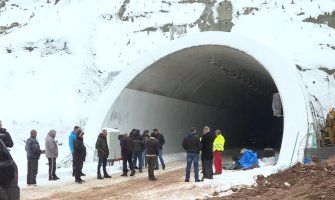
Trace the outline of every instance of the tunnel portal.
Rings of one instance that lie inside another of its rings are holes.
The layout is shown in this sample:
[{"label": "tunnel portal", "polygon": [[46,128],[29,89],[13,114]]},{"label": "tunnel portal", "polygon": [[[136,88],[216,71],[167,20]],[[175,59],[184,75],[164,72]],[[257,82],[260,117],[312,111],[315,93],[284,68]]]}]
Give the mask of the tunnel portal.
[{"label": "tunnel portal", "polygon": [[201,134],[203,126],[208,125],[213,130],[220,129],[226,139],[225,148],[256,148],[273,147],[279,151],[283,132],[283,118],[273,116],[272,105],[272,95],[278,92],[272,79],[263,66],[250,56],[238,50],[224,46],[205,45],[189,48],[167,55],[148,67],[131,81],[115,103],[108,126],[120,128],[127,131],[133,128],[148,129],[159,128],[171,144],[165,150],[170,153],[181,151],[180,142],[192,125],[197,128],[199,134]]},{"label": "tunnel portal", "polygon": [[[96,106],[86,125],[87,131],[96,131],[105,127],[116,128],[123,132],[129,132],[134,128],[151,130],[156,128],[165,135],[166,142],[164,149],[164,153],[175,153],[183,151],[181,145],[182,139],[191,127],[196,127],[199,134],[203,133],[202,128],[207,125],[213,131],[217,129],[221,130],[226,139],[225,149],[258,148],[272,147],[280,152],[277,166],[286,165],[294,160],[302,160],[303,156],[303,142],[306,138],[308,124],[307,119],[308,113],[305,98],[304,88],[294,66],[262,44],[239,35],[220,32],[206,32],[177,40],[146,54],[132,63],[133,64],[123,71],[111,82],[110,86]],[[273,115],[272,103],[274,93],[280,94],[282,109],[282,115],[278,117]]]}]

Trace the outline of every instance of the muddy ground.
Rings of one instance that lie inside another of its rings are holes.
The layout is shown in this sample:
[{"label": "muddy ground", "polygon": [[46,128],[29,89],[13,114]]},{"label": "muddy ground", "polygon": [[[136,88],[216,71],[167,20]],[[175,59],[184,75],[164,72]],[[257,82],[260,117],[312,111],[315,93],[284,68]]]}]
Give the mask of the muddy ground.
[{"label": "muddy ground", "polygon": [[195,199],[195,197],[201,197],[208,196],[214,192],[214,189],[210,188],[205,188],[200,185],[203,183],[194,183],[193,179],[188,183],[184,183],[185,167],[185,162],[181,161],[168,163],[165,170],[155,170],[157,181],[149,181],[147,173],[148,172],[138,173],[133,177],[120,177],[121,173],[113,174],[111,179],[98,180],[92,177],[90,179],[83,177],[86,181],[84,184],[78,184],[71,182],[55,186],[42,186],[23,188],[21,191],[21,199],[28,200],[51,200],[72,200],[76,199],[85,200],[91,200],[95,199],[102,200],[114,200],[116,199],[125,200],[170,199]]},{"label": "muddy ground", "polygon": [[[228,192],[226,191],[215,191],[215,189],[210,187],[204,187],[203,183],[194,183],[194,179],[189,183],[184,183],[185,163],[182,161],[177,161],[169,164],[165,170],[155,170],[157,181],[149,181],[147,177],[147,172],[138,173],[133,177],[121,177],[120,174],[113,174],[111,179],[97,180],[95,177],[87,178],[85,183],[80,185],[73,182],[58,185],[48,186],[42,186],[23,188],[21,191],[21,199],[27,200],[38,199],[55,199],[69,200],[78,199],[82,200],[97,199],[101,200],[118,199],[136,200],[153,199],[207,199],[216,200],[220,199],[227,200],[245,199],[252,200],[258,200],[262,199],[271,200],[335,200],[335,156],[325,161],[321,161],[315,157],[312,163],[305,165],[299,163],[288,169],[266,177],[258,176],[257,181],[257,186],[248,187],[238,187],[230,188],[230,191],[234,191],[233,195],[221,197],[221,192]],[[209,196],[215,196],[210,199]]]},{"label": "muddy ground", "polygon": [[[299,163],[288,169],[273,175],[267,176],[269,177],[258,176],[257,181],[257,186],[248,188],[231,188],[236,192],[230,196],[210,198],[212,200],[234,200],[239,199],[258,200],[262,199],[271,200],[335,200],[335,157],[332,157],[326,161],[321,161],[317,158],[313,158],[313,162],[307,165],[303,165]],[[214,195],[218,195],[217,193],[213,193]]]}]

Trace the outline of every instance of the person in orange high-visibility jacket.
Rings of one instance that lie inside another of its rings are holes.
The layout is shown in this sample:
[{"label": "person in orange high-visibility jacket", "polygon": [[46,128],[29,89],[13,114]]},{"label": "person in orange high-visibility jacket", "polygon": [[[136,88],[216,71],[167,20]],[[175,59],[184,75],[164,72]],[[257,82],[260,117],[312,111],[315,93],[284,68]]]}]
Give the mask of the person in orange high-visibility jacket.
[{"label": "person in orange high-visibility jacket", "polygon": [[215,172],[214,174],[217,175],[222,173],[222,153],[224,149],[225,140],[223,136],[222,135],[220,130],[217,130],[215,131],[216,137],[213,143],[214,162]]}]

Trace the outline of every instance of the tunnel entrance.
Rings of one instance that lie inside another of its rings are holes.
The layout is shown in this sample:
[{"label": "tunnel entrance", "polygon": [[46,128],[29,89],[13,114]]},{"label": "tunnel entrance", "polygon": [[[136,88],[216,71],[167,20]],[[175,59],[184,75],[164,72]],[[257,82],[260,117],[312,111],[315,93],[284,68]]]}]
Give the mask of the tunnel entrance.
[{"label": "tunnel entrance", "polygon": [[[93,109],[85,128],[85,132],[96,132],[104,127],[117,128],[122,132],[128,132],[134,128],[142,130],[157,128],[164,134],[166,141],[164,148],[165,153],[182,152],[181,142],[187,131],[194,125],[200,134],[204,125],[211,126],[211,130],[220,129],[226,138],[226,149],[247,147],[252,148],[272,147],[280,151],[276,166],[283,167],[302,160],[304,155],[303,151],[307,143],[310,108],[307,104],[305,90],[295,67],[269,48],[257,42],[239,35],[221,32],[206,32],[179,39],[146,54],[135,61],[115,78]],[[272,100],[274,92],[280,94],[283,117],[273,117]],[[95,138],[88,138],[88,142],[93,147]]]},{"label": "tunnel entrance", "polygon": [[139,74],[130,82],[114,104],[108,126],[128,131],[133,128],[148,129],[158,128],[165,136],[168,144],[165,150],[170,153],[182,151],[180,142],[192,125],[201,133],[203,126],[208,125],[213,130],[220,129],[226,139],[225,149],[239,149],[243,148],[260,149],[271,147],[279,151],[283,133],[283,118],[273,116],[272,103],[273,94],[278,92],[273,80],[263,66],[250,56],[236,49],[224,46],[212,45],[202,45],[181,50],[165,56],[152,64]]}]

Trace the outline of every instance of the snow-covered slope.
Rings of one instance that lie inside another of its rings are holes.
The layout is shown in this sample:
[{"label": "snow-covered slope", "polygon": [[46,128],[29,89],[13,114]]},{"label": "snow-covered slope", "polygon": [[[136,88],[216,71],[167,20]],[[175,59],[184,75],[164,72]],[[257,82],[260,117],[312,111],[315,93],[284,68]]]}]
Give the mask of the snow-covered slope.
[{"label": "snow-covered slope", "polygon": [[25,163],[23,140],[29,137],[29,130],[37,129],[42,148],[47,130],[54,129],[58,131],[58,140],[63,143],[61,159],[67,155],[67,137],[74,125],[84,126],[92,107],[106,87],[111,86],[107,84],[133,61],[144,53],[185,35],[201,31],[229,31],[247,36],[270,47],[296,65],[309,92],[317,97],[321,102],[325,112],[331,107],[335,107],[335,0],[288,0],[284,1],[268,0],[254,0],[212,1],[204,0],[192,1],[172,0],[168,1],[120,0],[113,1],[107,0],[61,0],[57,3],[43,0],[0,0],[0,89],[1,93],[0,108],[0,117],[4,126],[12,135],[16,144],[12,152],[19,162]]}]

